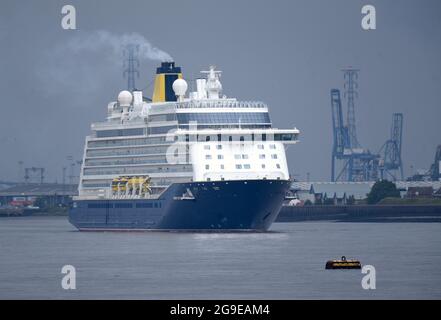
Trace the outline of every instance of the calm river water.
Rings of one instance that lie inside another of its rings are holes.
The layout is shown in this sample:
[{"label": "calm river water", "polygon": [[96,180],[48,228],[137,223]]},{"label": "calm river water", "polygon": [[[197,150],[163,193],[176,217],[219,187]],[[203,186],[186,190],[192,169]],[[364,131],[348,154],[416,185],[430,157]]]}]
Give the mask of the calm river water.
[{"label": "calm river water", "polygon": [[[344,223],[322,222],[275,223],[269,233],[195,233],[149,232],[130,233],[118,232],[78,232],[70,225],[65,217],[24,217],[20,218],[0,218],[0,298],[51,299],[182,299],[321,299],[344,298],[376,299],[441,298],[441,223]],[[376,290],[364,290],[361,285],[362,274],[360,270],[324,270],[326,260],[343,256],[358,258],[364,264],[374,265],[376,272]],[[73,265],[76,270],[76,290],[64,290],[61,286],[61,268],[65,265]]]}]

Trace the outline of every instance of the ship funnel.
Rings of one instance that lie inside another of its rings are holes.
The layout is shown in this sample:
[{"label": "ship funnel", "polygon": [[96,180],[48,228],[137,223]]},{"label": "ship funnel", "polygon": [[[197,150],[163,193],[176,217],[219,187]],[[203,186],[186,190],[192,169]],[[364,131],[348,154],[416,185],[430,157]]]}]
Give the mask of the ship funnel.
[{"label": "ship funnel", "polygon": [[177,97],[173,89],[173,84],[176,79],[182,79],[181,67],[176,67],[174,62],[162,62],[160,67],[157,68],[156,76],[152,101],[156,102],[177,101]]}]

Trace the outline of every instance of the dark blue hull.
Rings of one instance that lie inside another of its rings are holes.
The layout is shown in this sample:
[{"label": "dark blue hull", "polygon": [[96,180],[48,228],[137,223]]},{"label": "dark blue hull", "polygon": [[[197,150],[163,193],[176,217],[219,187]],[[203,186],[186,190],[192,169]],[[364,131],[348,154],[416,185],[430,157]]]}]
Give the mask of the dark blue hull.
[{"label": "dark blue hull", "polygon": [[[264,231],[268,229],[279,213],[286,193],[290,186],[291,181],[273,180],[248,180],[244,181],[225,181],[196,183],[177,183],[172,185],[157,199],[142,199],[76,200],[69,213],[69,221],[80,230],[204,230],[247,230]],[[190,189],[192,197],[188,194]]]}]

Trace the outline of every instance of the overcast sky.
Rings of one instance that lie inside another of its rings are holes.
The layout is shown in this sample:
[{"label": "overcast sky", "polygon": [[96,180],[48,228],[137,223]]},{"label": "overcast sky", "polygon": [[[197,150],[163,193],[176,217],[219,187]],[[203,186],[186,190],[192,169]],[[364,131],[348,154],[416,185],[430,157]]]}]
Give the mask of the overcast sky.
[{"label": "overcast sky", "polygon": [[[360,69],[359,98],[356,102],[357,134],[361,145],[376,153],[389,136],[393,111],[404,113],[403,158],[406,176],[411,173],[410,166],[427,169],[433,161],[436,146],[440,144],[441,90],[441,0],[377,1],[341,0],[267,1],[221,0],[187,1],[103,1],[31,1],[1,0],[0,5],[0,90],[1,96],[0,141],[1,154],[0,180],[18,180],[18,161],[23,161],[26,167],[46,167],[48,181],[61,180],[63,166],[68,166],[67,155],[81,160],[85,135],[89,134],[90,122],[104,120],[107,105],[127,83],[122,74],[121,60],[103,43],[92,43],[97,31],[105,31],[113,40],[136,32],[157,48],[169,54],[183,69],[184,77],[193,78],[211,63],[223,71],[222,81],[225,95],[239,99],[264,101],[269,105],[273,126],[280,128],[298,127],[301,131],[301,143],[288,149],[289,170],[303,180],[310,171],[311,180],[329,180],[332,142],[330,88],[343,88],[342,67],[353,66]],[[147,88],[147,95],[151,94],[151,84],[158,61],[142,59],[138,88]],[[366,4],[374,4],[377,12],[377,30],[366,31],[361,28],[361,7]],[[61,25],[61,7],[66,4],[74,5],[77,12],[77,30],[62,30]]]}]

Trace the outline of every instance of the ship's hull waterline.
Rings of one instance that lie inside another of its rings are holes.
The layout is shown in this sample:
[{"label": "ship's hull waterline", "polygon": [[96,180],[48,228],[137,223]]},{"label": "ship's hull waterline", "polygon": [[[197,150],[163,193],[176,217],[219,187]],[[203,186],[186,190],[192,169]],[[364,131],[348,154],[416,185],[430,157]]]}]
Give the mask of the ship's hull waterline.
[{"label": "ship's hull waterline", "polygon": [[230,181],[174,183],[156,199],[112,199],[90,200],[76,200],[69,213],[69,221],[77,228],[82,231],[143,231],[147,230],[210,231],[267,231],[279,213],[286,193],[289,189],[291,182],[286,180],[242,180],[238,181]]}]

